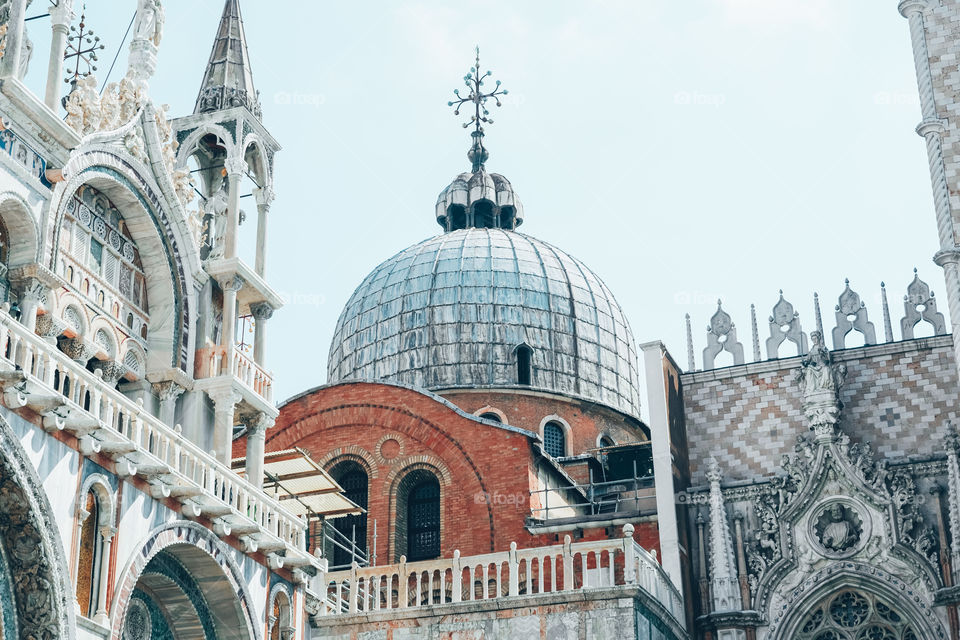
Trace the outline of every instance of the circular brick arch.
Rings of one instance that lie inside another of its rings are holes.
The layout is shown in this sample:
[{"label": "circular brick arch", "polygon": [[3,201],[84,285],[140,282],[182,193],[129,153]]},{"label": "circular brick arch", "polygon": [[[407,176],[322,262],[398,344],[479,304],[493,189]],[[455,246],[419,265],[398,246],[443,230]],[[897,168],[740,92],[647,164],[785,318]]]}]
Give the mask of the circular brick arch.
[{"label": "circular brick arch", "polygon": [[[267,450],[272,451],[293,448],[306,438],[316,437],[326,431],[348,428],[377,429],[416,441],[433,451],[433,456],[423,456],[428,465],[431,461],[441,461],[438,471],[449,466],[443,459],[451,460],[453,456],[459,457],[466,465],[479,486],[480,492],[485,495],[489,494],[489,490],[477,465],[460,443],[435,423],[404,408],[380,404],[356,402],[321,408],[312,411],[284,427],[275,429],[266,439]],[[489,531],[489,552],[495,551],[495,529],[492,506],[487,500],[485,508]],[[447,469],[445,478],[441,478],[441,482],[452,482],[452,475]],[[414,391],[406,391],[423,399],[423,395]],[[371,419],[370,412],[376,412],[376,420]],[[395,460],[390,465],[402,468]],[[451,410],[451,416],[457,415]]]}]

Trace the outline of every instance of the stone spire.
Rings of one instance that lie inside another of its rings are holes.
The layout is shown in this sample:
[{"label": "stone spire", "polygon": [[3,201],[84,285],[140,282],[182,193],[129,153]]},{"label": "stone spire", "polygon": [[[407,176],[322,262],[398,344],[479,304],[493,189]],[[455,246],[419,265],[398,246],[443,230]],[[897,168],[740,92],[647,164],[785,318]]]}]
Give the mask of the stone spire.
[{"label": "stone spire", "polygon": [[742,609],[738,582],[736,574],[733,548],[721,484],[722,475],[717,460],[711,457],[707,462],[707,478],[710,484],[709,500],[710,510],[710,563],[712,606],[713,612],[737,611]]},{"label": "stone spire", "polygon": [[261,113],[258,93],[254,88],[251,68],[244,29],[238,0],[226,0],[217,34],[205,72],[201,88],[196,103],[194,113],[201,113],[242,106],[247,107],[259,120]]}]

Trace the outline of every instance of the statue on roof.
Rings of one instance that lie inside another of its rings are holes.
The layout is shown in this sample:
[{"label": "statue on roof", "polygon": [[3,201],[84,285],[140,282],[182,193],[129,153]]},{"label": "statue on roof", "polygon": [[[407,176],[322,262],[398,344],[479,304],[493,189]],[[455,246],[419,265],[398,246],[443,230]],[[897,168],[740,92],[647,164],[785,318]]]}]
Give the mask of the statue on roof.
[{"label": "statue on roof", "polygon": [[842,406],[839,395],[839,391],[846,377],[847,370],[845,364],[833,364],[830,352],[825,346],[822,334],[815,330],[811,335],[811,350],[801,361],[801,368],[797,371],[796,380],[800,388],[803,409],[812,429],[819,433],[833,436],[833,427],[837,423]]},{"label": "statue on roof", "polygon": [[134,34],[134,39],[145,40],[151,42],[156,46],[159,46],[162,36],[164,20],[164,11],[160,0],[139,0],[136,15]]}]

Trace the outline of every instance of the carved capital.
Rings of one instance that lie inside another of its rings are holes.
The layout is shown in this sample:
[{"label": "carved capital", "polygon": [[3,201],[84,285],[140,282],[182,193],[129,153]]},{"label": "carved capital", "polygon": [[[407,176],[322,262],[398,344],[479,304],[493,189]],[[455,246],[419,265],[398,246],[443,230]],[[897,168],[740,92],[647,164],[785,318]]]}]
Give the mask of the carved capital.
[{"label": "carved capital", "polygon": [[213,400],[216,412],[228,411],[232,411],[241,398],[240,394],[230,388],[224,389],[211,389],[207,391],[207,395]]},{"label": "carved capital", "polygon": [[240,418],[241,422],[247,427],[247,438],[265,438],[266,431],[275,424],[275,420],[263,413],[258,412],[245,415]]},{"label": "carved capital", "polygon": [[93,369],[101,374],[102,378],[107,385],[111,387],[115,386],[126,373],[127,369],[126,366],[119,362],[110,360],[112,361],[99,361],[93,364]]},{"label": "carved capital", "polygon": [[103,525],[99,527],[99,532],[105,543],[106,542],[110,542],[117,531],[116,527],[109,525]]},{"label": "carved capital", "polygon": [[902,0],[898,6],[898,12],[903,16],[908,19],[915,13],[922,12],[928,9],[930,5],[929,0]]},{"label": "carved capital", "polygon": [[261,188],[257,188],[253,190],[257,206],[258,206],[261,211],[267,211],[275,198],[275,194],[272,187],[266,186]]},{"label": "carved capital", "polygon": [[268,303],[258,303],[250,306],[250,311],[257,321],[263,321],[268,320],[272,317],[274,310]]},{"label": "carved capital", "polygon": [[244,279],[238,275],[234,274],[217,280],[224,292],[230,291],[235,292],[239,291],[244,286]]},{"label": "carved capital", "polygon": [[248,166],[244,158],[240,157],[234,157],[232,158],[227,158],[224,163],[224,167],[230,176],[238,175],[242,175],[247,172]]},{"label": "carved capital", "polygon": [[20,294],[21,302],[44,303],[48,297],[48,287],[38,278],[29,277],[24,280],[20,287]]},{"label": "carved capital", "polygon": [[72,5],[72,0],[58,0],[55,6],[49,8],[49,14],[51,18],[51,23],[54,27],[58,26],[68,28],[74,17]]},{"label": "carved capital", "polygon": [[58,345],[60,349],[69,357],[76,362],[85,366],[90,359],[97,353],[98,348],[85,341],[83,338],[77,337],[75,338],[63,338],[59,340]]},{"label": "carved capital", "polygon": [[177,383],[172,381],[163,381],[163,382],[152,383],[152,389],[160,401],[162,403],[174,400],[184,393],[185,388]]},{"label": "carved capital", "polygon": [[37,316],[35,332],[48,341],[55,343],[57,339],[60,335],[67,327],[66,323],[49,313]]}]

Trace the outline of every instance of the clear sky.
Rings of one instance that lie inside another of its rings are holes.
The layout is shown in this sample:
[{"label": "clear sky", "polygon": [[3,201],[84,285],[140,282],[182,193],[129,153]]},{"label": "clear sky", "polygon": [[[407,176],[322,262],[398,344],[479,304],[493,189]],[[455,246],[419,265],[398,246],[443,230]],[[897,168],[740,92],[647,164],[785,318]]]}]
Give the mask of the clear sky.
[{"label": "clear sky", "polygon": [[[371,269],[395,253],[440,231],[433,218],[436,195],[468,166],[469,137],[446,104],[473,61],[473,46],[511,94],[487,131],[488,169],[508,176],[523,201],[526,218],[520,230],[556,245],[587,263],[612,289],[631,322],[636,341],[663,340],[680,364],[686,365],[684,313],[692,315],[697,360],[718,297],[733,317],[748,356],[751,352],[749,304],[757,304],[762,342],[767,334],[765,321],[781,287],[798,308],[806,332],[813,328],[812,293],[820,292],[827,331],[846,276],[862,295],[881,336],[880,280],[887,281],[897,339],[903,294],[915,266],[938,294],[943,292],[943,275],[931,261],[937,239],[924,143],[913,131],[920,118],[907,22],[897,13],[895,0],[691,0],[686,2],[614,1],[353,2],[248,0],[242,3],[256,86],[261,94],[264,123],[284,147],[277,160],[275,200],[270,215],[267,279],[290,302],[269,321],[268,366],[276,376],[275,397],[282,399],[325,381],[327,352],[337,318],[349,295]],[[177,115],[191,113],[223,5],[220,0],[166,0],[166,28],[150,96]],[[136,6],[132,0],[89,1],[88,22],[106,42],[98,75],[102,80]],[[38,88],[47,57],[46,19],[28,22],[37,47],[30,80]],[[253,216],[248,217],[244,251],[252,265]],[[119,80],[125,68],[125,49],[110,80]]]}]

